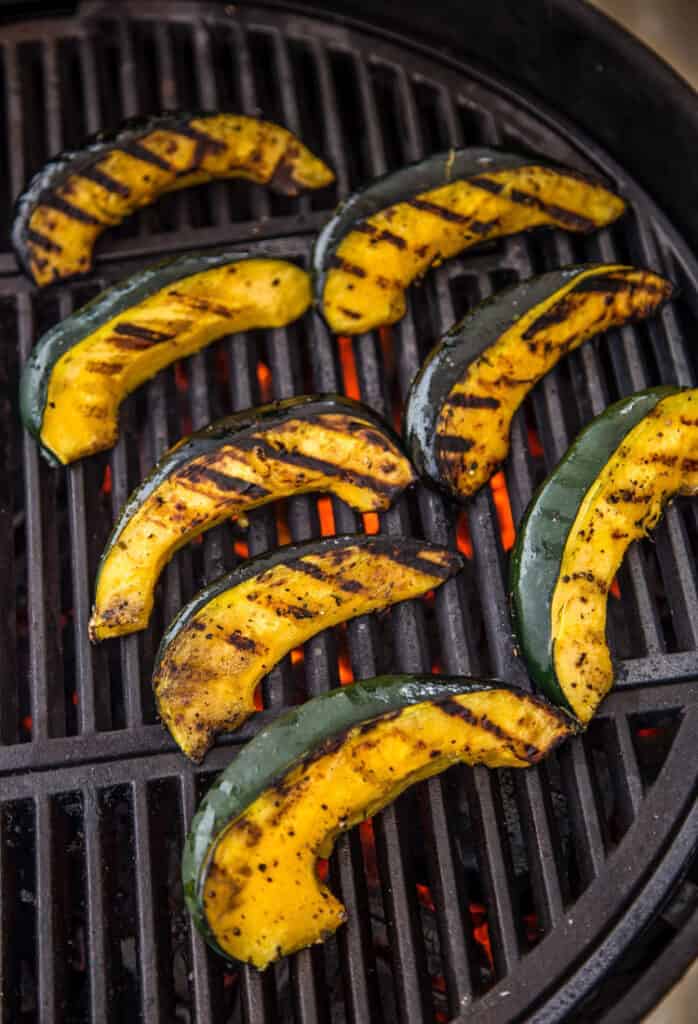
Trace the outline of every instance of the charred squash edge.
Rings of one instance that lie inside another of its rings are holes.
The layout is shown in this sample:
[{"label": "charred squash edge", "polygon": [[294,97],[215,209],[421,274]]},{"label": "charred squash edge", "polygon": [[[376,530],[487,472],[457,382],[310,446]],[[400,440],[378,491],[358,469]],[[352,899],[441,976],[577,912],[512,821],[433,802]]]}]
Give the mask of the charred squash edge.
[{"label": "charred squash edge", "polygon": [[571,712],[570,706],[557,680],[554,665],[551,620],[552,599],[567,538],[585,494],[627,434],[664,398],[682,389],[665,386],[646,390],[620,400],[594,419],[578,436],[565,455],[533,496],[517,535],[510,566],[510,588],[514,629],[530,675],[552,701]]},{"label": "charred squash edge", "polygon": [[228,824],[237,817],[262,793],[326,739],[366,721],[417,704],[427,702],[435,703],[461,694],[505,689],[522,695],[546,707],[574,732],[577,723],[563,711],[550,705],[541,698],[497,680],[425,675],[386,675],[339,688],[311,700],[279,717],[242,748],[230,765],[218,776],[204,797],[193,819],[183,852],[182,872],[185,901],[197,927],[211,947],[228,960],[230,956],[220,948],[205,918],[202,895],[207,869],[218,841]]},{"label": "charred squash edge", "polygon": [[356,224],[385,208],[408,199],[413,196],[480,173],[530,166],[548,167],[568,176],[610,189],[611,185],[600,176],[588,174],[556,163],[536,154],[516,154],[489,147],[467,147],[438,153],[377,178],[364,188],[349,195],[337,208],[334,214],[318,235],[313,246],[311,265],[316,306],[324,318],[324,293],[327,275],[332,265],[332,259],[342,241],[354,228]]},{"label": "charred squash edge", "polygon": [[[310,555],[320,555],[349,546],[390,549],[410,547],[442,553],[446,552],[452,560],[451,565],[444,575],[444,580],[461,570],[465,561],[458,553],[439,545],[409,537],[394,537],[382,534],[346,534],[309,542],[282,546],[271,552],[266,552],[247,560],[200,591],[177,614],[164,633],[154,662],[153,677],[157,674],[166,649],[172,641],[188,624],[198,611],[220,594],[280,564],[288,564]],[[434,564],[434,576],[444,573],[444,567]]]},{"label": "charred squash edge", "polygon": [[51,328],[41,337],[32,351],[21,373],[19,390],[21,419],[26,428],[38,441],[43,455],[52,466],[64,465],[41,441],[42,422],[47,400],[50,377],[57,362],[72,347],[85,340],[111,319],[141,303],[171,283],[193,275],[247,259],[264,260],[272,257],[225,249],[217,249],[205,253],[195,252],[159,262],[144,269],[103,291],[87,304]]},{"label": "charred squash edge", "polygon": [[[170,110],[153,115],[144,116],[140,115],[124,120],[115,130],[97,132],[87,138],[79,150],[65,150],[50,158],[32,178],[15,202],[12,219],[11,242],[20,267],[33,280],[26,244],[26,236],[30,219],[44,192],[55,189],[71,174],[79,174],[82,169],[92,164],[110,149],[136,142],[145,135],[155,130],[175,130],[184,121],[228,114],[240,115],[233,111],[217,110],[190,111]],[[282,177],[277,186],[272,179],[267,185],[282,194],[289,195],[288,182]]]},{"label": "charred squash edge", "polygon": [[506,288],[480,303],[448,331],[427,356],[411,386],[405,408],[404,431],[405,445],[417,471],[450,496],[455,497],[453,490],[442,482],[435,451],[436,426],[445,399],[467,370],[468,366],[537,305],[552,298],[556,292],[569,285],[576,278],[594,271],[602,277],[605,270],[623,270],[655,272],[641,266],[604,263],[589,263],[557,269]]},{"label": "charred squash edge", "polygon": [[[378,430],[403,454],[402,444],[392,428],[375,412],[361,403],[345,396],[334,394],[300,396],[241,411],[219,420],[185,438],[169,450],[140,485],[133,491],[123,508],[106,544],[98,568],[96,582],[97,586],[102,566],[123,530],[134,514],[165,480],[185,463],[217,450],[224,445],[235,444],[235,440],[262,429],[270,429],[292,418],[301,418],[330,413],[344,413],[365,422]],[[275,501],[274,494],[269,494],[268,501]]]}]

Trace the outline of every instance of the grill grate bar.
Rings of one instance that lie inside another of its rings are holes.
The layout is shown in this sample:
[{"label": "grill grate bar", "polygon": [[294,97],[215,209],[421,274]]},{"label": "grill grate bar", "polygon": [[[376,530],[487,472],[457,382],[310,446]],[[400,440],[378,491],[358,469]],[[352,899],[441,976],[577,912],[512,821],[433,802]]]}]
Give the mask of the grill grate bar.
[{"label": "grill grate bar", "polygon": [[[192,981],[194,992],[194,1012],[196,1021],[202,1024],[213,1016],[211,1010],[211,987],[206,944],[194,926],[190,917],[187,921],[191,943],[191,953]],[[189,772],[180,774],[180,796],[185,835],[189,830],[197,807],[196,788],[193,775]]]},{"label": "grill grate bar", "polygon": [[158,961],[159,946],[154,917],[153,866],[151,847],[147,783],[137,780],[132,783],[131,796],[133,806],[134,840],[136,863],[139,868],[136,872],[136,880],[138,911],[138,955],[142,993],[141,998],[144,1024],[155,1024],[163,1019],[161,1001],[161,982]]},{"label": "grill grate bar", "polygon": [[37,797],[35,803],[36,865],[36,916],[41,925],[37,929],[37,954],[38,996],[40,1020],[49,1023],[59,1020],[56,987],[59,967],[56,946],[56,900],[54,890],[54,860],[52,848],[52,827],[50,798],[43,794]]},{"label": "grill grate bar", "polygon": [[87,945],[89,953],[89,985],[91,1017],[96,1021],[106,1021],[108,1017],[108,1002],[107,982],[108,964],[105,928],[105,904],[102,880],[103,860],[100,835],[100,819],[96,792],[92,784],[83,788],[84,802],[85,875],[87,910]]}]

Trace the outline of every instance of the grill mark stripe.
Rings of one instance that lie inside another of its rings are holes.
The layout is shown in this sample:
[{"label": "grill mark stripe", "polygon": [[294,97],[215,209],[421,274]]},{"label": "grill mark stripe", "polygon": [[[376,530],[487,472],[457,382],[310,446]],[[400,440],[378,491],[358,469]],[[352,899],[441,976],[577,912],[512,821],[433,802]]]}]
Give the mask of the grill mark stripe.
[{"label": "grill mark stripe", "polygon": [[384,228],[376,237],[376,241],[385,241],[400,250],[405,250],[407,247],[407,242],[403,237]]},{"label": "grill mark stripe", "polygon": [[109,192],[120,195],[125,198],[130,196],[130,188],[107,173],[96,166],[92,166],[81,169],[78,174],[78,177],[83,177],[99,185]]},{"label": "grill mark stripe", "polygon": [[170,173],[174,173],[175,170],[171,164],[158,154],[151,151],[146,147],[135,140],[121,143],[114,147],[133,157]]},{"label": "grill mark stripe", "polygon": [[233,319],[239,311],[226,307],[221,304],[183,294],[175,290],[171,290],[169,294],[176,297],[184,306],[202,312],[210,312],[218,315],[225,319]]},{"label": "grill mark stripe", "polygon": [[130,338],[135,338],[153,343],[163,342],[169,340],[175,336],[175,333],[171,333],[159,331],[143,327],[137,324],[125,321],[120,321],[114,328],[115,333],[128,336]]},{"label": "grill mark stripe", "polygon": [[46,251],[59,254],[63,251],[61,245],[42,233],[28,227],[25,236],[27,241],[40,248]]},{"label": "grill mark stripe", "polygon": [[463,215],[433,202],[415,197],[407,200],[407,204],[418,210],[426,212],[438,217],[448,222],[466,225],[473,219],[469,216]]},{"label": "grill mark stripe", "polygon": [[152,343],[146,340],[132,337],[126,337],[110,336],[109,341],[114,348],[125,351],[143,351],[151,347]]},{"label": "grill mark stripe", "polygon": [[526,341],[531,339],[541,332],[564,321],[575,307],[575,303],[571,296],[564,296],[545,312],[535,319],[521,335],[522,339]]},{"label": "grill mark stripe", "polygon": [[[592,231],[596,226],[592,220],[572,211],[544,201],[537,197],[513,188],[505,198],[518,205],[531,206],[536,208],[565,224],[567,227],[584,232]],[[474,177],[469,179],[469,183],[495,195],[501,195],[505,186],[486,177]]]},{"label": "grill mark stripe", "polygon": [[223,473],[208,466],[199,466],[195,463],[187,469],[181,475],[193,483],[201,482],[202,478],[206,478],[215,485],[218,490],[225,492],[233,492],[252,499],[263,498],[271,492],[261,486],[231,475]]},{"label": "grill mark stripe", "polygon": [[463,454],[469,452],[475,445],[475,440],[467,437],[461,437],[454,435],[438,435],[437,440],[437,445],[440,451],[452,453],[458,453]]},{"label": "grill mark stripe", "polygon": [[366,270],[359,266],[343,259],[335,254],[330,261],[331,266],[353,276],[360,278],[366,278],[367,274]]},{"label": "grill mark stripe", "polygon": [[86,369],[88,372],[110,376],[116,375],[122,371],[124,367],[124,363],[112,363],[105,361],[90,361],[86,363]]},{"label": "grill mark stripe", "polygon": [[348,483],[389,495],[394,494],[394,485],[388,484],[377,478],[366,474],[346,470],[332,462],[294,452],[280,451],[264,440],[253,435],[249,438],[241,438],[235,444],[243,450],[258,448],[266,455],[282,463],[300,468],[305,468],[319,472],[328,477],[337,477]]},{"label": "grill mark stripe", "polygon": [[209,150],[209,152],[221,152],[227,150],[225,143],[215,138],[206,132],[194,127],[189,123],[184,123],[173,129],[173,133],[192,139],[199,143],[203,144],[203,148]]},{"label": "grill mark stripe", "polygon": [[354,310],[349,309],[345,307],[338,307],[339,311],[351,319],[356,320],[360,319],[362,315],[361,313]]},{"label": "grill mark stripe", "polygon": [[483,396],[460,392],[450,395],[446,400],[445,405],[450,405],[454,407],[476,409],[496,409],[500,407],[500,400],[491,396]]},{"label": "grill mark stripe", "polygon": [[357,580],[347,580],[342,578],[341,575],[334,575],[329,573],[312,563],[300,559],[295,562],[289,563],[289,567],[311,577],[316,580],[328,583],[337,588],[347,593],[354,593],[363,592],[365,589],[361,583]]},{"label": "grill mark stripe", "polygon": [[[435,706],[448,716],[461,718],[469,724],[473,726],[484,730],[495,736],[515,752],[516,745],[521,741],[488,718],[486,714],[479,716],[475,714],[468,708],[460,704],[454,698],[447,698],[442,701],[437,702]],[[534,744],[525,744],[526,755],[523,759],[531,762],[540,757],[541,752]]]},{"label": "grill mark stripe", "polygon": [[54,193],[48,193],[40,199],[40,205],[53,209],[78,222],[92,226],[104,227],[105,224],[89,213]]},{"label": "grill mark stripe", "polygon": [[379,542],[374,541],[371,546],[372,551],[388,558],[401,566],[444,580],[449,578],[460,569],[459,561],[454,554],[453,562],[445,565],[433,562],[398,546],[390,541]]}]

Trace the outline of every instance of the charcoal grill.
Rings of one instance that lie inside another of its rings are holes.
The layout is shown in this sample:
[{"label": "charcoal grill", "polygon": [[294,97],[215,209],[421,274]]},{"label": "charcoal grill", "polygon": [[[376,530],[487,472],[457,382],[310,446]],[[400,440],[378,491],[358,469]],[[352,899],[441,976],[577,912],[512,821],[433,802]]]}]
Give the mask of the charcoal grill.
[{"label": "charcoal grill", "polygon": [[[476,1021],[636,1020],[698,950],[696,755],[698,728],[698,505],[673,504],[653,540],[632,549],[619,578],[621,600],[611,599],[610,637],[618,663],[618,684],[589,730],[540,767],[523,773],[458,768],[413,789],[372,822],[342,839],[329,866],[330,880],[349,908],[349,923],[330,941],[259,974],[225,965],[191,932],[178,876],[184,830],[207,783],[270,714],[343,681],[389,670],[491,673],[530,686],[512,638],[504,581],[512,533],[535,487],[581,426],[618,396],[656,383],[697,384],[698,266],[680,233],[622,166],[568,124],[457,57],[374,26],[287,7],[95,0],[67,16],[13,22],[2,30],[2,237],[7,235],[11,199],[47,156],[128,115],[165,108],[229,108],[282,121],[337,169],[337,188],[291,202],[245,184],[216,184],[164,199],[103,239],[94,277],[38,295],[20,275],[9,247],[0,251],[1,368],[0,443],[5,471],[0,478],[0,657],[4,670],[0,720],[0,986],[3,1021],[277,1022]],[[461,513],[423,486],[387,514],[361,520],[338,500],[301,497],[251,514],[249,530],[226,523],[178,555],[166,573],[151,630],[91,650],[86,628],[96,564],[114,516],[129,492],[168,444],[213,418],[269,398],[341,389],[397,421],[410,380],[435,338],[475,301],[506,283],[567,262],[601,258],[650,264],[679,282],[682,296],[650,323],[621,329],[571,355],[539,386],[516,417],[507,469]],[[588,239],[550,233],[493,243],[437,269],[410,296],[408,316],[394,328],[338,342],[311,316],[290,328],[230,338],[157,378],[125,403],[121,439],[114,451],[55,473],[18,426],[17,372],[39,334],[106,284],[167,253],[224,242],[306,263],[314,234],[339,198],[368,178],[451,144],[521,145],[611,177],[633,205],[629,217]],[[364,527],[456,545],[468,555],[466,570],[425,602],[412,602],[313,639],[272,673],[263,688],[267,710],[212,752],[201,769],[186,763],[156,720],[148,676],[162,626],[197,589],[242,558],[280,543]]]}]

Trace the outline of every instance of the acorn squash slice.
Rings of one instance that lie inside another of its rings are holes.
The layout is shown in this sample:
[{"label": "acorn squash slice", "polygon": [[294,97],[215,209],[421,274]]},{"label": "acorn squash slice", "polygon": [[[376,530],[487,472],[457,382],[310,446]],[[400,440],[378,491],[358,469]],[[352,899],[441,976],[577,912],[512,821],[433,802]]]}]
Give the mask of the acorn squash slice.
[{"label": "acorn squash slice", "polygon": [[332,171],[306,148],[290,131],[276,124],[231,113],[168,112],[158,116],[129,119],[115,133],[101,133],[87,141],[79,151],[63,152],[52,159],[35,175],[17,201],[11,238],[19,264],[40,287],[91,270],[95,242],[105,229],[117,225],[136,210],[152,203],[163,193],[222,178],[246,178],[286,195],[297,195],[301,190],[321,188],[335,180]]},{"label": "acorn squash slice", "polygon": [[195,761],[202,759],[217,733],[235,730],[255,710],[254,695],[258,683],[287,653],[321,631],[349,619],[422,594],[438,586],[461,569],[463,562],[459,554],[415,539],[357,535],[338,537],[283,548],[250,560],[204,589],[180,612],[166,632],[156,658],[154,686],[160,716],[185,754]]},{"label": "acorn squash slice", "polygon": [[641,392],[620,401],[596,418],[581,434],[533,498],[518,536],[512,559],[511,586],[516,632],[531,675],[550,698],[571,710],[586,725],[613,683],[614,674],[606,633],[608,591],[629,545],[655,527],[667,502],[675,495],[698,494],[698,389],[676,389],[663,387]]},{"label": "acorn squash slice", "polygon": [[426,359],[410,390],[405,416],[405,437],[417,470],[460,501],[470,498],[491,476],[508,455],[511,418],[532,388],[564,355],[603,331],[650,316],[672,295],[673,287],[669,281],[650,270],[613,264],[598,264],[558,269],[499,292],[472,310],[462,321],[451,328]]},{"label": "acorn squash slice", "polygon": [[228,333],[286,325],[304,313],[310,302],[310,278],[301,268],[279,259],[251,258],[228,250],[204,254],[191,254],[150,267],[99,294],[94,300],[49,330],[38,342],[23,370],[20,383],[20,411],[25,426],[40,442],[44,454],[52,464],[66,464],[113,446],[118,439],[118,408],[127,395],[166,366],[201,349]]},{"label": "acorn squash slice", "polygon": [[129,499],[108,542],[99,569],[90,634],[94,641],[146,628],[152,608],[155,588],[160,573],[175,551],[202,532],[231,517],[277,499],[315,491],[330,491],[361,512],[386,510],[398,494],[414,481],[414,472],[391,430],[367,407],[339,395],[302,396],[229,416],[192,435],[169,450]]},{"label": "acorn squash slice", "polygon": [[246,745],[208,791],[194,819],[183,856],[184,891],[189,910],[206,939],[221,955],[264,969],[275,960],[328,937],[346,920],[346,910],[316,874],[316,858],[329,856],[337,836],[382,809],[413,783],[437,774],[456,762],[513,768],[537,763],[574,731],[571,718],[539,698],[500,682],[457,677],[392,676],[356,683],[320,696],[280,717]]},{"label": "acorn squash slice", "polygon": [[482,242],[544,225],[585,233],[609,224],[624,212],[626,203],[601,181],[543,160],[479,147],[447,151],[378,179],[343,202],[318,237],[313,252],[314,287],[317,306],[333,332],[355,335],[399,320],[405,315],[405,290],[432,266]]}]

